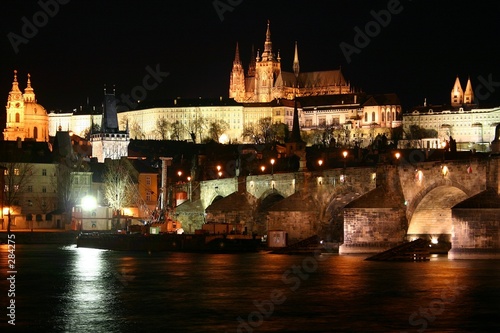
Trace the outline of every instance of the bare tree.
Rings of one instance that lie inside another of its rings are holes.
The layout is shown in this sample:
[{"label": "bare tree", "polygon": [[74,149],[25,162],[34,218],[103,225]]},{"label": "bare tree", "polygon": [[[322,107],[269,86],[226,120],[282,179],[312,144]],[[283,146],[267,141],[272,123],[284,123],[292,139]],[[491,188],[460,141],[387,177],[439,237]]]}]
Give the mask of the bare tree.
[{"label": "bare tree", "polygon": [[201,139],[208,126],[207,127],[208,122],[207,119],[202,116],[197,114],[195,119],[189,121],[188,125],[187,126],[187,130],[188,130],[192,140],[195,144],[197,139]]},{"label": "bare tree", "polygon": [[229,129],[229,125],[226,121],[222,120],[217,120],[219,121],[213,121],[210,123],[209,132],[209,138],[215,141],[218,142],[220,137],[225,131]]},{"label": "bare tree", "polygon": [[141,126],[134,120],[130,126],[129,129],[130,133],[130,137],[132,137],[136,139],[141,139],[145,137],[145,134]]},{"label": "bare tree", "polygon": [[156,120],[155,128],[153,132],[161,140],[167,140],[170,127],[171,124],[162,116]]},{"label": "bare tree", "polygon": [[179,121],[178,120],[171,124],[172,133],[171,136],[172,139],[177,140],[181,140],[182,136],[183,138],[183,133],[185,128],[183,124]]},{"label": "bare tree", "polygon": [[4,204],[9,207],[8,218],[7,233],[10,233],[11,221],[11,207],[15,206],[19,206],[19,201],[22,197],[23,193],[27,191],[31,179],[33,175],[33,164],[21,163],[9,162],[7,163],[1,163],[4,168],[4,182],[5,186],[4,193]]},{"label": "bare tree", "polygon": [[122,209],[133,204],[137,203],[138,196],[136,182],[132,177],[135,173],[135,171],[127,159],[121,159],[119,160],[110,160],[106,162],[106,171],[104,175],[104,183],[103,190],[105,199],[116,215],[117,217],[115,228],[120,225],[120,217]]},{"label": "bare tree", "polygon": [[257,126],[253,123],[248,123],[244,128],[242,132],[242,135],[243,139],[248,139],[252,141],[256,144],[258,144],[262,143],[262,138],[259,133],[258,130]]}]

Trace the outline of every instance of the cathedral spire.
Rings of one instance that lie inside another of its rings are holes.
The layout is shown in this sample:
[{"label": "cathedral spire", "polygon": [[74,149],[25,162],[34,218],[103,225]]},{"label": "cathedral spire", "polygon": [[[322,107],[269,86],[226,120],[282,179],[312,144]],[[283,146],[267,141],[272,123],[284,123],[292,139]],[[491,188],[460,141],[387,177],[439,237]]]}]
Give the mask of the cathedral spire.
[{"label": "cathedral spire", "polygon": [[247,73],[249,77],[251,77],[255,76],[256,66],[256,58],[255,53],[254,46],[253,44],[251,50],[251,54],[250,61],[248,71]]},{"label": "cathedral spire", "polygon": [[451,105],[455,107],[460,106],[463,104],[463,92],[458,75],[457,76],[455,82],[455,83],[451,92]]},{"label": "cathedral spire", "polygon": [[469,75],[464,93],[464,103],[467,104],[473,104],[474,102],[474,93],[472,87],[471,81]]},{"label": "cathedral spire", "polygon": [[295,41],[295,51],[294,55],[293,70],[296,77],[298,77],[299,72],[300,72],[299,60],[298,55],[298,50],[297,41]]},{"label": "cathedral spire", "polygon": [[239,50],[239,45],[237,41],[236,45],[235,56],[233,63],[235,65],[241,65],[240,55]]},{"label": "cathedral spire", "polygon": [[266,38],[264,46],[264,50],[262,54],[262,60],[264,61],[273,59],[272,48],[271,36],[270,27],[270,22],[268,19],[267,25]]}]

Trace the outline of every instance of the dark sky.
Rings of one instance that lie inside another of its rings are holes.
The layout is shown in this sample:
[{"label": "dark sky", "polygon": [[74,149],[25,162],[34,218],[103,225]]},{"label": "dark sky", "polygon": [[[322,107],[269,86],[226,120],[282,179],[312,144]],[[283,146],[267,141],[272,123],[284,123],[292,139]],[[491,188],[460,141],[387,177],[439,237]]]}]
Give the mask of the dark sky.
[{"label": "dark sky", "polygon": [[[149,68],[170,75],[160,74],[161,84],[147,80],[146,101],[177,97],[227,97],[229,80],[236,42],[240,45],[241,56],[247,66],[253,44],[256,49],[263,49],[267,19],[271,22],[273,50],[281,53],[283,70],[292,71],[294,41],[298,40],[301,71],[327,70],[341,68],[352,85],[368,93],[396,92],[406,107],[423,103],[424,98],[432,104],[447,103],[456,75],[460,76],[464,88],[469,75],[475,88],[489,82],[480,92],[482,104],[500,105],[500,3],[491,1],[466,2],[443,0],[360,1],[334,0],[327,1],[301,0],[218,0],[230,9],[219,15],[214,7],[214,1],[116,0],[61,1],[57,13],[43,14],[41,3],[53,3],[58,0],[2,1],[0,5],[0,97],[5,101],[12,82],[12,70],[18,69],[21,88],[25,88],[26,74],[30,73],[38,101],[48,109],[70,110],[86,103],[87,97],[92,105],[101,104],[103,85],[115,85],[117,94],[140,91]],[[355,41],[356,29],[363,31],[371,27],[369,41]],[[386,21],[378,24],[373,13],[387,12],[389,6],[393,13],[389,17],[379,14]],[[340,44],[358,49],[347,58]],[[39,24],[36,33],[26,30],[26,22]],[[13,47],[12,38],[27,38]]]}]

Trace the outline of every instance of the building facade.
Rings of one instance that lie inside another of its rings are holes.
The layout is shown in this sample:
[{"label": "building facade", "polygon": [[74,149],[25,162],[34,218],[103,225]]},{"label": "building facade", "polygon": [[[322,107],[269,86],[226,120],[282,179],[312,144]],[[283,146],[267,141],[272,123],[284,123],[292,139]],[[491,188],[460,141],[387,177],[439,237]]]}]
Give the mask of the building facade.
[{"label": "building facade", "polygon": [[403,128],[406,133],[410,133],[410,128],[413,126],[436,131],[438,141],[445,144],[448,141],[452,140],[456,141],[458,150],[470,150],[474,149],[488,152],[490,143],[494,140],[496,125],[500,123],[500,107],[484,108],[479,107],[475,100],[472,85],[470,79],[467,80],[465,92],[462,88],[458,76],[451,91],[450,104],[436,105],[424,105],[415,107],[403,115]]},{"label": "building facade", "polygon": [[235,56],[230,76],[229,97],[234,99],[239,102],[250,103],[255,103],[270,102],[277,99],[292,99],[296,97],[308,96],[346,94],[352,92],[350,84],[345,79],[340,69],[336,70],[309,72],[300,72],[298,49],[297,43],[295,43],[295,49],[293,67],[293,72],[282,71],[280,53],[276,55],[273,51],[271,37],[270,24],[268,21],[264,46],[262,54],[252,54],[252,59],[250,63],[246,74],[240,57],[238,43],[236,46]]},{"label": "building facade", "polygon": [[30,139],[40,142],[48,142],[49,138],[48,126],[48,118],[46,110],[43,106],[37,103],[35,94],[31,84],[30,73],[27,77],[27,85],[23,93],[21,92],[17,78],[17,70],[15,70],[11,90],[8,96],[6,108],[6,127],[3,133],[5,141],[12,141]]}]

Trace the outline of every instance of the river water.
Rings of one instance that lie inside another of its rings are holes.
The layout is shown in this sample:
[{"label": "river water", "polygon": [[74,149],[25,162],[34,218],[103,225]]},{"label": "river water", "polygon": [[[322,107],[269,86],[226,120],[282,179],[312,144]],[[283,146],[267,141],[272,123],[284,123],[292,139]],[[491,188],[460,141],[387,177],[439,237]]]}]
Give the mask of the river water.
[{"label": "river water", "polygon": [[[15,274],[10,273],[7,245],[0,245],[0,254],[2,315],[1,332],[198,332],[434,332],[500,332],[500,260],[449,260],[445,257],[433,257],[429,262],[380,262],[364,261],[365,256],[347,256],[335,254],[311,255],[277,255],[266,253],[235,254],[145,253],[118,252],[53,245],[18,245],[15,249]],[[15,310],[7,308],[13,299]]]}]

